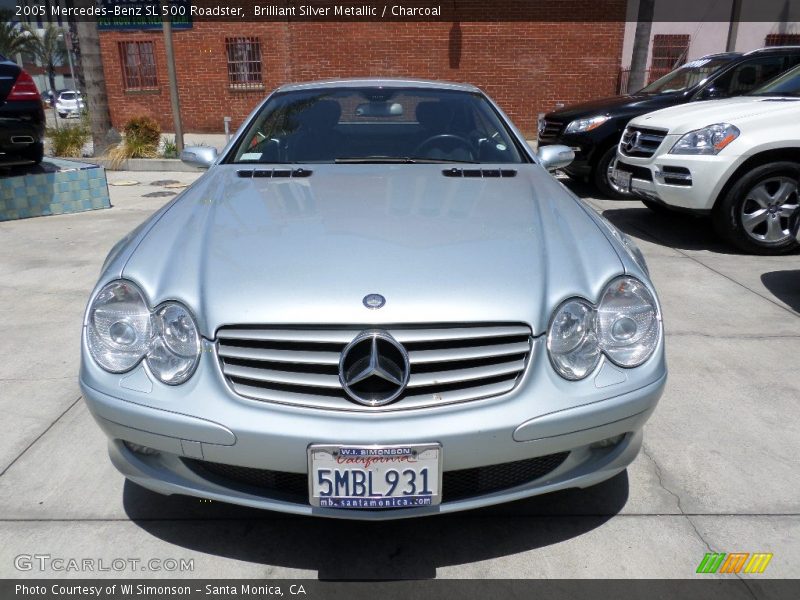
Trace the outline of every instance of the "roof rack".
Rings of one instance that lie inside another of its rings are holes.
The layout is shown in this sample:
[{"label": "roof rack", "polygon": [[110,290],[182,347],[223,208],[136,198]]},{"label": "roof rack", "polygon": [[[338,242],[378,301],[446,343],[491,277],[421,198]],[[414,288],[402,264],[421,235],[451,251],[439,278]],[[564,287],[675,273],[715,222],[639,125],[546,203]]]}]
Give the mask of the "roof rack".
[{"label": "roof rack", "polygon": [[765,52],[777,51],[786,50],[800,50],[800,45],[786,45],[784,46],[772,46],[759,48],[745,53],[745,55],[750,55]]}]

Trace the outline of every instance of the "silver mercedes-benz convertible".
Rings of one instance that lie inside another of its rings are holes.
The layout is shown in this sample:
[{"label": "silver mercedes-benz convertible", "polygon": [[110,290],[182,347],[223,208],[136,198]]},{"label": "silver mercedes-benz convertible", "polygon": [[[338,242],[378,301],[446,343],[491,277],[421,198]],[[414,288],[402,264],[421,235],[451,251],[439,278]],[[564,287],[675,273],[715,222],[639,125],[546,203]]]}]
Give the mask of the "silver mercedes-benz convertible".
[{"label": "silver mercedes-benz convertible", "polygon": [[86,403],[109,439],[112,462],[130,481],[164,494],[181,494],[292,513],[363,519],[412,517],[475,508],[567,488],[586,488],[621,473],[640,450],[643,426],[655,408],[667,380],[661,310],[643,258],[634,243],[567,190],[547,171],[569,164],[570,148],[552,146],[535,155],[501,109],[474,86],[427,81],[366,79],[281,86],[258,106],[219,155],[209,147],[187,148],[182,158],[209,171],[111,249],[84,316],[80,381]]}]

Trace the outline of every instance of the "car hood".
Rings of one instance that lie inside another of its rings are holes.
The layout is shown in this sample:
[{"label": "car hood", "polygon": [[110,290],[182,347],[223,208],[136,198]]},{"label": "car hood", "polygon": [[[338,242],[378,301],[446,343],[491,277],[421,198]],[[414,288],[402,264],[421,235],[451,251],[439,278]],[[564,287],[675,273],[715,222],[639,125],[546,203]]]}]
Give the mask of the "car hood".
[{"label": "car hood", "polygon": [[632,120],[631,125],[669,130],[670,134],[682,134],[716,123],[730,123],[737,126],[767,114],[771,116],[784,112],[796,116],[800,110],[800,99],[769,97],[746,96],[729,99],[695,102],[650,113]]},{"label": "car hood", "polygon": [[[515,165],[516,177],[491,178],[445,177],[443,165],[306,165],[312,176],[288,178],[243,178],[236,174],[243,166],[216,165],[168,208],[154,217],[155,222],[125,263],[122,274],[140,284],[153,304],[174,298],[194,310],[204,337],[213,338],[218,327],[233,324],[358,324],[527,322],[537,334],[545,330],[553,307],[573,294],[595,299],[608,279],[623,272],[622,261],[597,224],[587,215],[587,208],[538,165]],[[387,303],[380,310],[368,310],[361,301],[369,293],[383,294]]]},{"label": "car hood", "polygon": [[600,114],[625,113],[629,111],[640,113],[654,110],[671,105],[679,100],[678,96],[674,94],[649,95],[645,94],[635,94],[617,96],[599,99],[572,105],[566,107],[547,114],[547,118],[562,120],[566,121]]}]

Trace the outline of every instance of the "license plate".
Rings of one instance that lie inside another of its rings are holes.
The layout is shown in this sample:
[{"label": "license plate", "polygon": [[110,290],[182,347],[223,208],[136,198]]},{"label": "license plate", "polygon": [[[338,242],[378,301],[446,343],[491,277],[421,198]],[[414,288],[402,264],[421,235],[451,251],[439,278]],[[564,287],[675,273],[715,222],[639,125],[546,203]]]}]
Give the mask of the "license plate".
[{"label": "license plate", "polygon": [[438,505],[441,501],[441,467],[442,453],[440,444],[427,444],[376,446],[312,445],[308,450],[310,505],[319,507],[349,509],[394,509]]},{"label": "license plate", "polygon": [[627,171],[621,170],[614,168],[612,171],[612,178],[616,184],[618,186],[624,190],[622,191],[630,191],[631,187],[631,181],[632,173]]}]

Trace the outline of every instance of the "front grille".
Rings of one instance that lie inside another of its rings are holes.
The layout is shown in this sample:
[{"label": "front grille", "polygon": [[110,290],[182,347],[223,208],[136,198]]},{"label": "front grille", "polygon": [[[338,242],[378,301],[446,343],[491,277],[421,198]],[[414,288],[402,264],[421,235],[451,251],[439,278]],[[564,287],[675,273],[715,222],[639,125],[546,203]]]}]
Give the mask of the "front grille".
[{"label": "front grille", "polygon": [[543,120],[539,128],[538,138],[539,142],[549,142],[555,140],[561,132],[565,123],[561,121],[553,119],[543,119]]},{"label": "front grille", "polygon": [[244,397],[269,402],[335,410],[376,411],[412,409],[482,399],[509,392],[514,388],[526,366],[531,349],[531,329],[525,324],[488,324],[487,325],[391,326],[384,328],[409,352],[410,374],[405,391],[389,405],[375,407],[356,404],[343,390],[338,375],[340,356],[344,347],[369,326],[334,328],[235,326],[222,328],[217,333],[217,351],[223,373],[234,391]]},{"label": "front grille", "polygon": [[[532,482],[554,471],[566,460],[569,452],[560,453],[484,467],[447,471],[442,474],[442,502],[461,500],[512,488]],[[308,503],[308,475],[302,474],[236,466],[193,459],[183,458],[183,462],[195,473],[217,484],[251,494],[299,503]]]},{"label": "front grille", "polygon": [[625,129],[619,145],[620,152],[624,155],[633,157],[648,158],[654,155],[656,151],[666,136],[666,131],[660,130],[629,126]]}]

